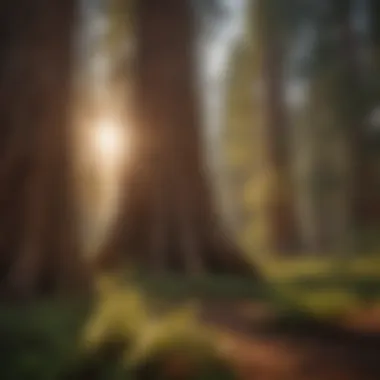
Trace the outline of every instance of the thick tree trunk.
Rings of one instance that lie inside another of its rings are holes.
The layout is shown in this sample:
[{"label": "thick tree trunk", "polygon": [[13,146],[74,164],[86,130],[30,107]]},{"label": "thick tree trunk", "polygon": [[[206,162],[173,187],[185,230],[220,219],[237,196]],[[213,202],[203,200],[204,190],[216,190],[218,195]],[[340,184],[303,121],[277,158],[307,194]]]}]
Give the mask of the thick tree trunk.
[{"label": "thick tree trunk", "polygon": [[0,83],[1,155],[0,222],[1,290],[5,295],[34,296],[42,293],[73,290],[77,292],[87,286],[86,268],[77,251],[75,216],[72,205],[69,127],[70,86],[72,53],[72,34],[75,18],[75,0],[41,0],[30,2],[19,0],[6,0],[0,4]]},{"label": "thick tree trunk", "polygon": [[222,234],[220,223],[213,207],[204,166],[197,99],[198,88],[196,82],[194,47],[194,23],[189,1],[167,0],[139,0],[136,5],[137,26],[136,109],[135,129],[133,134],[135,151],[131,153],[135,161],[128,163],[131,169],[126,177],[125,190],[125,202],[115,231],[100,258],[100,265],[114,265],[118,260],[115,254],[123,255],[152,272],[172,271],[193,274],[208,272],[244,273],[249,274],[253,272],[232,242]]}]

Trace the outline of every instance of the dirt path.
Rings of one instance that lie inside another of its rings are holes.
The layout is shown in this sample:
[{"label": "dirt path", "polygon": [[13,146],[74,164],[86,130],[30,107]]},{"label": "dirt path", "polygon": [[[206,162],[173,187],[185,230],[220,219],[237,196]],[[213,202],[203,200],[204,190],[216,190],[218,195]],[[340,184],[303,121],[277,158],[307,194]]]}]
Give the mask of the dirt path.
[{"label": "dirt path", "polygon": [[[352,330],[344,330],[310,324],[294,330],[265,332],[253,332],[252,324],[257,323],[261,320],[275,317],[270,312],[257,305],[252,307],[250,313],[246,312],[248,308],[240,308],[236,305],[224,305],[220,304],[209,307],[205,315],[205,322],[220,326],[219,344],[220,353],[233,362],[242,380],[380,380],[380,334],[358,332],[354,331],[355,321],[351,321]],[[359,322],[365,326],[364,321]],[[378,321],[380,326],[380,315]]]},{"label": "dirt path", "polygon": [[362,347],[348,347],[340,344],[306,341],[298,341],[282,337],[278,338],[246,337],[237,333],[223,332],[220,337],[220,352],[233,362],[242,379],[273,380],[344,380],[380,380],[380,347],[371,351]]}]

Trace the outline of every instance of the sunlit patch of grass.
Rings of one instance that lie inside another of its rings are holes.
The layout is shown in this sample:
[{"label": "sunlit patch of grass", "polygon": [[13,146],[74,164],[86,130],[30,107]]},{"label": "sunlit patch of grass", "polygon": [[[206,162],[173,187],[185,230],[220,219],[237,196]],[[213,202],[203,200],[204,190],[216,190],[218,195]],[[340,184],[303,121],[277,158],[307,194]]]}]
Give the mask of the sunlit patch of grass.
[{"label": "sunlit patch of grass", "polygon": [[148,323],[149,317],[149,313],[146,302],[137,288],[133,285],[126,286],[120,283],[118,279],[110,277],[101,277],[98,282],[98,299],[91,317],[85,330],[85,344],[89,347],[95,347],[99,346],[109,339],[116,339],[132,340],[136,338]]},{"label": "sunlit patch of grass", "polygon": [[341,275],[352,276],[380,276],[380,257],[375,256],[361,257],[350,257],[332,258],[321,255],[320,257],[297,257],[285,259],[275,258],[266,258],[257,260],[258,264],[263,272],[269,279],[278,280],[291,280],[299,277],[324,275],[325,276]]},{"label": "sunlit patch of grass", "polygon": [[198,322],[196,306],[189,304],[177,310],[172,311],[160,318],[152,319],[138,338],[133,348],[125,357],[128,363],[136,363],[162,352],[173,351],[177,350],[183,353],[185,352],[190,355],[196,355],[202,357],[211,355],[214,349],[213,344],[212,333]]},{"label": "sunlit patch of grass", "polygon": [[352,275],[365,276],[380,276],[380,257],[366,257],[355,260],[348,260],[347,264],[348,270]]},{"label": "sunlit patch of grass", "polygon": [[297,257],[286,259],[271,259],[263,260],[260,265],[269,282],[276,284],[275,289],[279,296],[295,307],[308,311],[317,316],[331,316],[345,313],[348,309],[359,307],[364,304],[377,304],[380,300],[380,276],[380,257],[373,256],[330,258],[332,257]]},{"label": "sunlit patch of grass", "polygon": [[198,307],[196,302],[190,302],[182,306],[160,314],[151,309],[151,300],[142,293],[132,284],[121,282],[114,278],[104,277],[99,280],[99,292],[97,305],[84,331],[84,342],[88,353],[95,353],[108,343],[117,342],[122,343],[120,357],[125,368],[136,368],[156,357],[160,357],[165,353],[179,353],[187,358],[211,359],[216,357],[216,351],[214,333],[199,322],[198,313]]},{"label": "sunlit patch of grass", "polygon": [[148,371],[153,379],[174,379],[178,369],[195,375],[185,379],[234,379],[230,364],[216,354],[214,333],[205,328],[198,320],[198,304],[190,302],[180,307],[170,309],[163,312],[155,307],[158,303],[144,295],[137,286],[114,277],[101,277],[98,282],[97,298],[94,307],[90,309],[85,301],[82,305],[71,305],[53,301],[15,306],[3,305],[0,315],[0,330],[2,354],[0,364],[5,379],[33,378],[40,379],[118,379],[141,378],[136,373]]},{"label": "sunlit patch of grass", "polygon": [[318,317],[327,318],[339,316],[346,313],[357,304],[358,300],[354,294],[337,290],[332,290],[330,291],[322,291],[310,293],[306,293],[298,295],[297,300],[298,304],[304,308],[308,312]]},{"label": "sunlit patch of grass", "polygon": [[314,286],[307,282],[307,277],[304,282],[285,282],[274,287],[274,291],[275,297],[273,297],[272,303],[278,314],[297,315],[301,312],[304,316],[313,316],[319,318],[335,318],[346,314],[349,310],[371,306],[380,304],[380,297],[378,285],[369,283],[362,284],[358,281],[354,281],[350,278],[346,281],[342,283],[327,283],[323,278],[315,282]]},{"label": "sunlit patch of grass", "polygon": [[308,275],[312,276],[332,273],[336,267],[336,263],[332,259],[314,258],[310,257],[308,258],[294,258],[286,260],[284,259],[264,259],[259,261],[260,267],[268,278],[273,279],[284,280],[293,279],[300,276]]}]

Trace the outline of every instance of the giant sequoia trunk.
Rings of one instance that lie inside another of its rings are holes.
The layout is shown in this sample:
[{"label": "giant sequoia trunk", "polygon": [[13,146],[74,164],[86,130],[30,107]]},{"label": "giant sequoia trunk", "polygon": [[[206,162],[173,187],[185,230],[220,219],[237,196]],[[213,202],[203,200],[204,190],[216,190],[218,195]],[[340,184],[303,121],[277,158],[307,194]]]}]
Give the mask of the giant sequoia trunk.
[{"label": "giant sequoia trunk", "polygon": [[137,44],[136,83],[135,93],[136,111],[134,138],[135,151],[131,153],[130,171],[126,177],[125,190],[125,200],[117,226],[100,258],[100,264],[104,266],[113,265],[119,261],[115,255],[123,255],[149,271],[160,273],[169,271],[191,274],[198,274],[206,272],[253,274],[251,268],[243,259],[235,245],[224,235],[212,204],[212,200],[203,163],[195,67],[193,18],[190,1],[166,0],[139,0],[136,5]]},{"label": "giant sequoia trunk", "polygon": [[75,0],[38,0],[27,2],[20,0],[3,0],[0,5],[0,140],[1,147],[0,174],[1,181],[0,194],[0,249],[1,291],[4,295],[35,296],[42,293],[85,289],[87,277],[77,247],[75,219],[72,206],[73,198],[70,185],[69,106],[72,48],[72,33],[75,17]]}]

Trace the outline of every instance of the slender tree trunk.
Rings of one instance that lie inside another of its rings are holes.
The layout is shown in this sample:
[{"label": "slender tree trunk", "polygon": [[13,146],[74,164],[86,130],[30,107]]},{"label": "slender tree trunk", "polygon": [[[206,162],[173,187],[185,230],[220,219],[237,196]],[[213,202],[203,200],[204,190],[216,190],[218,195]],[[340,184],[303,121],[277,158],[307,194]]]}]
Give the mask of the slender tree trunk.
[{"label": "slender tree trunk", "polygon": [[0,248],[2,280],[1,289],[5,294],[33,296],[48,292],[71,291],[77,292],[87,287],[87,277],[85,267],[77,250],[76,229],[76,220],[72,205],[73,201],[71,174],[69,116],[72,62],[72,34],[76,12],[75,0],[41,0],[30,2],[19,0],[11,0],[0,3],[0,86],[1,152],[2,158],[0,166],[1,185],[0,192]]},{"label": "slender tree trunk", "polygon": [[[380,3],[376,0],[369,0],[367,4],[368,4],[368,12],[370,23],[370,36],[372,48],[371,47],[372,52],[371,57],[374,63],[374,68],[377,74],[380,66]],[[380,78],[375,78],[378,86]]]},{"label": "slender tree trunk", "polygon": [[272,182],[268,204],[269,232],[273,252],[285,252],[294,250],[297,243],[294,203],[292,191],[292,177],[290,165],[288,116],[285,101],[284,60],[283,41],[280,29],[277,24],[278,20],[273,15],[274,3],[263,0],[258,0],[256,10],[257,34],[260,41],[263,99],[265,118],[267,149],[267,153]]},{"label": "slender tree trunk", "polygon": [[364,94],[369,90],[364,88],[361,72],[362,70],[359,59],[359,50],[357,38],[353,25],[352,10],[353,3],[352,0],[347,0],[341,4],[340,15],[338,22],[341,31],[340,38],[340,52],[343,58],[345,65],[346,81],[351,88],[343,88],[341,95],[342,99],[341,104],[341,114],[342,119],[348,128],[352,169],[352,216],[354,225],[360,232],[374,224],[373,215],[377,215],[373,211],[378,209],[379,201],[378,191],[376,191],[376,181],[374,181],[376,175],[371,164],[371,158],[366,145],[365,117],[369,110],[368,101]]},{"label": "slender tree trunk", "polygon": [[[367,146],[366,152],[371,162],[367,166],[367,181],[362,185],[363,189],[367,191],[367,194],[363,194],[362,199],[365,207],[361,207],[362,211],[361,213],[358,206],[358,213],[362,223],[372,228],[378,229],[380,222],[380,192],[377,184],[379,179],[378,171],[379,163],[379,155],[378,150],[374,151]],[[371,65],[373,69],[369,72],[373,93],[373,97],[371,107],[378,107],[380,96],[380,77],[379,73],[380,67],[380,3],[375,0],[368,0],[368,11],[370,26]],[[369,136],[373,141],[379,137]],[[365,143],[364,135],[362,139]],[[372,154],[367,153],[371,151]]]},{"label": "slender tree trunk", "polygon": [[127,173],[125,187],[125,201],[115,231],[100,258],[100,266],[114,265],[118,261],[117,254],[123,254],[152,272],[172,271],[193,274],[200,274],[208,271],[252,274],[253,272],[233,243],[222,234],[220,221],[214,211],[204,166],[197,99],[198,88],[195,69],[194,24],[190,1],[164,0],[141,0],[136,3],[137,29],[136,102],[135,128],[133,132],[135,151],[131,154],[135,161],[128,163],[131,170]]},{"label": "slender tree trunk", "polygon": [[[367,105],[362,81],[359,54],[352,17],[352,1],[348,0],[329,1],[327,11],[319,22],[319,56],[314,57],[319,66],[310,86],[308,120],[303,120],[298,135],[300,139],[297,151],[299,158],[301,195],[299,199],[302,235],[306,249],[312,252],[323,253],[339,252],[344,253],[352,249],[354,225],[362,224],[367,200],[371,198],[367,189],[374,186],[369,185],[368,162],[366,162],[362,127]],[[336,32],[336,39],[331,38],[332,32]]]}]

